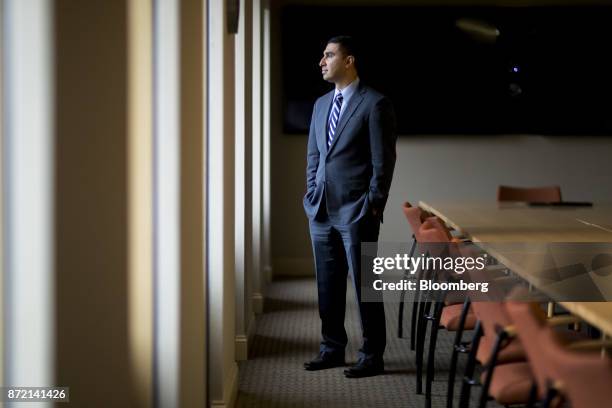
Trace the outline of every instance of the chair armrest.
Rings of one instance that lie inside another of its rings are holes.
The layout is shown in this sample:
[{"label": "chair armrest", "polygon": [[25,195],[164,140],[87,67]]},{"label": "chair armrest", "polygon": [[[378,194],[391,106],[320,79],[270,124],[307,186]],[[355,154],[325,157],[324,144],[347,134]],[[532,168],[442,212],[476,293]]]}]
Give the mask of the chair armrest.
[{"label": "chair armrest", "polygon": [[576,316],[572,315],[557,315],[547,319],[546,321],[548,325],[553,327],[556,326],[567,325],[569,324],[583,322],[581,321],[583,320]]},{"label": "chair armrest", "polygon": [[496,264],[492,265],[487,265],[485,269],[487,272],[492,273],[503,273],[508,274],[509,270],[509,268],[502,264]]},{"label": "chair armrest", "polygon": [[517,331],[514,325],[509,325],[504,327],[500,326],[496,326],[496,331],[498,335],[502,331],[506,333],[506,338],[510,339],[516,337],[517,335]]},{"label": "chair armrest", "polygon": [[591,340],[579,341],[568,344],[567,347],[568,349],[576,351],[588,351],[590,350],[595,351],[603,349],[612,348],[612,339],[603,340],[599,340],[595,339],[596,340]]}]

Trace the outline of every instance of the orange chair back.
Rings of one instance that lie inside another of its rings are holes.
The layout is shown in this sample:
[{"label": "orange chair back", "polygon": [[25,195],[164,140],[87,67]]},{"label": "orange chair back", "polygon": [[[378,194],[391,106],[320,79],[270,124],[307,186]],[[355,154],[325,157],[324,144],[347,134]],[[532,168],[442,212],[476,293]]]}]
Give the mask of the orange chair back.
[{"label": "orange chair back", "polygon": [[612,399],[612,360],[608,358],[602,358],[598,353],[589,353],[572,351],[568,349],[555,331],[547,325],[544,312],[537,304],[510,302],[506,305],[508,313],[511,318],[525,349],[538,385],[539,394],[542,397],[550,383],[556,383],[560,388],[561,393],[570,401],[573,408],[587,408],[607,406]]},{"label": "orange chair back", "polygon": [[506,305],[506,310],[518,332],[518,336],[525,350],[538,386],[538,391],[541,398],[544,396],[553,372],[548,361],[547,355],[543,349],[542,338],[546,337],[544,333],[546,326],[546,316],[544,312],[537,303],[527,302],[523,303],[515,302],[508,302]]},{"label": "orange chair back", "polygon": [[402,207],[405,216],[416,238],[416,236],[421,226],[422,222],[422,210],[418,207],[413,207],[409,202],[405,202]]},{"label": "orange chair back", "polygon": [[[451,236],[449,231],[442,221],[437,217],[433,216],[426,219],[421,225],[419,231],[419,235],[421,239],[421,242],[434,243],[447,243],[451,242]],[[419,240],[417,237],[417,241]]]},{"label": "orange chair back", "polygon": [[497,200],[501,201],[536,202],[542,203],[551,202],[561,202],[561,190],[559,186],[553,186],[529,188],[515,187],[501,185],[498,187]]},{"label": "orange chair back", "polygon": [[478,320],[480,320],[483,330],[484,336],[494,339],[497,335],[496,331],[497,327],[503,328],[511,325],[511,320],[506,311],[503,303],[499,302],[482,302],[474,301],[471,305]]}]

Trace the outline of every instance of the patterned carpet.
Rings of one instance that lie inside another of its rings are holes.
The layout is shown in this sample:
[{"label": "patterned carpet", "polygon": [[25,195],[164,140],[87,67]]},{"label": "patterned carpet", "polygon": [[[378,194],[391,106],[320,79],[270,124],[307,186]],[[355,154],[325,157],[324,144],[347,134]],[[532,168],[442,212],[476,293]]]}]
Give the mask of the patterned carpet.
[{"label": "patterned carpet", "polygon": [[[249,360],[240,363],[238,407],[273,407],[277,408],[318,407],[385,407],[424,407],[424,396],[415,394],[415,375],[414,352],[410,351],[408,338],[398,339],[396,335],[397,319],[397,304],[386,304],[388,341],[385,356],[385,375],[360,379],[345,379],[342,368],[311,372],[303,370],[303,363],[316,356],[319,342],[320,321],[318,316],[315,280],[303,278],[273,282],[268,289],[264,313],[257,317],[256,333],[252,341]],[[442,330],[439,335],[436,356],[436,380],[433,385],[432,407],[446,407],[446,386],[450,349],[454,336]],[[347,363],[355,362],[360,342],[360,333],[356,303],[349,284],[347,312],[345,324],[349,338],[347,353]],[[472,392],[473,401],[479,394],[479,388]],[[491,401],[487,407],[500,407]],[[459,372],[463,372],[463,363]]]}]

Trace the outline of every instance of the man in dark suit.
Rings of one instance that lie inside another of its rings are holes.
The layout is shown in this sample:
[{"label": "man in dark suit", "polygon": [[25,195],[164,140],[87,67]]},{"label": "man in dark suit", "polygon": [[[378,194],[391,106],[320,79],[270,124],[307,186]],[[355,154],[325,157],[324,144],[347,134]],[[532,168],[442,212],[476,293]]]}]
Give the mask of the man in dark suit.
[{"label": "man in dark suit", "polygon": [[355,46],[352,37],[340,36],[329,39],[319,64],[324,80],[335,84],[335,89],[319,98],[315,103],[310,126],[308,145],[306,179],[307,191],[303,201],[305,211],[308,217],[316,268],[320,316],[322,323],[322,338],[319,355],[304,365],[307,370],[318,370],[344,365],[344,353],[348,338],[344,326],[347,272],[350,271],[359,306],[363,340],[358,363],[343,372],[350,378],[378,375],[384,371],[383,355],[386,343],[384,307],[381,296],[376,302],[362,300],[361,292],[361,242],[378,242],[379,230],[391,183],[396,157],[395,115],[389,99],[360,82],[357,74]]}]

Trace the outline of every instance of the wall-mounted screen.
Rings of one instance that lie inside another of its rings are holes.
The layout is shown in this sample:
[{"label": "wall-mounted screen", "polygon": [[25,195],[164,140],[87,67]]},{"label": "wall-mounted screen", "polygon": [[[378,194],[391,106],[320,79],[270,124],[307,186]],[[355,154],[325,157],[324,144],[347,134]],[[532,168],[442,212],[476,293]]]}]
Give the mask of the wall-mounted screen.
[{"label": "wall-mounted screen", "polygon": [[360,45],[358,64],[360,80],[390,97],[396,110],[398,134],[540,134],[553,135],[612,134],[612,7],[341,7],[285,6],[281,16],[281,54],[284,132],[288,134],[307,134],[313,103],[317,97],[332,89],[332,85],[323,81],[318,64],[327,39],[338,34],[353,35]]}]

